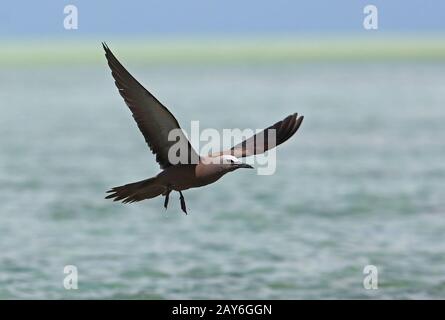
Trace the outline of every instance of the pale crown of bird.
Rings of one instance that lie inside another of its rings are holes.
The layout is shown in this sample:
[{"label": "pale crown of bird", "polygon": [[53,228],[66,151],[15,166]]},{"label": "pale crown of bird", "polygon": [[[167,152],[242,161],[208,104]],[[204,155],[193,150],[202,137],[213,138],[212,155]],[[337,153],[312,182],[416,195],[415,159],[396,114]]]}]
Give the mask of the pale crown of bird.
[{"label": "pale crown of bird", "polygon": [[243,162],[234,156],[230,155],[223,155],[221,156],[222,164],[239,164]]},{"label": "pale crown of bird", "polygon": [[240,164],[243,162],[240,160],[232,155],[221,155],[219,156],[202,158],[202,162],[206,164],[224,164],[229,165],[236,164]]}]

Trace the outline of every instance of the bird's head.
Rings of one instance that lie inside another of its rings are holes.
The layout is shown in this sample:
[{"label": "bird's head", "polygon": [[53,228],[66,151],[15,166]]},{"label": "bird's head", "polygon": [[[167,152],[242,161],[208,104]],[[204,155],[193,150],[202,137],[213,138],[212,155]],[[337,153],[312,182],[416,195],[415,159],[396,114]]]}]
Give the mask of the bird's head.
[{"label": "bird's head", "polygon": [[223,156],[215,157],[214,159],[215,163],[219,164],[224,170],[225,171],[233,171],[240,168],[245,168],[254,169],[251,165],[243,163],[243,162],[234,156],[230,155],[221,155]]}]

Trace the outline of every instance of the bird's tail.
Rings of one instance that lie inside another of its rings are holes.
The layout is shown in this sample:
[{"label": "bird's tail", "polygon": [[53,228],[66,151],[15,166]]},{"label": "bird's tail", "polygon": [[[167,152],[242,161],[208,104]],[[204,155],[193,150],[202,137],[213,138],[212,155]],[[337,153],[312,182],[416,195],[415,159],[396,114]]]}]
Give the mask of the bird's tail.
[{"label": "bird's tail", "polygon": [[164,185],[157,184],[156,177],[148,179],[112,188],[111,190],[107,191],[107,193],[111,193],[105,199],[113,199],[113,201],[121,201],[124,203],[129,203],[141,201],[145,199],[153,198],[163,193],[166,189]]}]

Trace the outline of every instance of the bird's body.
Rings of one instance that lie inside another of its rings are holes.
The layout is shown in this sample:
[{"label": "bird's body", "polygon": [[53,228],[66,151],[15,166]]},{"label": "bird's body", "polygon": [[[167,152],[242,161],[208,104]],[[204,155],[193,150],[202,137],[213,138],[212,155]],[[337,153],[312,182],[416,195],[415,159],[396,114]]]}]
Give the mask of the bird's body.
[{"label": "bird's body", "polygon": [[[105,198],[130,203],[149,199],[161,195],[165,196],[164,205],[167,209],[170,191],[180,192],[181,208],[187,214],[185,202],[182,191],[192,188],[201,187],[215,182],[227,173],[242,168],[253,168],[252,166],[242,163],[238,158],[259,154],[275,147],[290,138],[298,129],[303,119],[296,114],[291,115],[267,128],[261,133],[253,136],[228,150],[205,156],[197,154],[181,130],[178,122],[166,107],[164,106],[133,77],[120,63],[107,46],[103,44],[107,60],[119,91],[131,111],[138,126],[152,152],[156,155],[156,159],[160,165],[162,170],[157,176],[144,180],[113,188],[108,191],[109,195]],[[173,161],[169,158],[174,154],[169,152],[172,148],[180,146],[180,161]],[[177,140],[169,140],[169,134],[177,129]],[[270,140],[269,135],[272,131],[274,139]]]},{"label": "bird's body", "polygon": [[165,169],[160,173],[156,176],[158,183],[159,183],[165,186],[170,186],[172,190],[179,191],[183,191],[192,188],[202,186],[203,184],[202,178],[200,179],[197,174],[197,169],[198,165],[192,164],[181,164],[175,166],[169,167]]},{"label": "bird's body", "polygon": [[213,183],[223,176],[226,172],[219,170],[219,166],[215,164],[206,164],[201,162],[198,164],[190,164],[178,165],[166,168],[156,176],[157,182],[165,186],[171,186],[171,189],[177,191],[183,191],[192,188],[201,187]]},{"label": "bird's body", "polygon": [[[114,188],[110,190],[111,194],[106,198],[113,198],[116,200],[122,200],[126,203],[135,202],[155,197],[159,195],[165,195],[171,191],[176,191],[180,192],[192,188],[202,187],[217,181],[225,174],[238,168],[236,167],[226,168],[217,163],[212,163],[210,158],[209,162],[201,161],[197,164],[181,164],[168,167],[160,172],[157,176],[141,181]],[[249,165],[241,164],[239,166],[249,168]]]}]

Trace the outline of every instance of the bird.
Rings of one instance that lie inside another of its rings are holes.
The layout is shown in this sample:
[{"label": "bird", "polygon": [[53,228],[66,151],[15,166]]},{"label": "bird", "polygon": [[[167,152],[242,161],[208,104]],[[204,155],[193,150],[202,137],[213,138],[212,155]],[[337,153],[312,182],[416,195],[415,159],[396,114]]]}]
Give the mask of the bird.
[{"label": "bird", "polygon": [[[105,41],[102,44],[107,62],[119,93],[123,98],[131,113],[149,148],[155,156],[162,171],[154,177],[112,188],[105,193],[109,194],[104,198],[125,203],[131,203],[153,198],[164,195],[164,208],[168,207],[170,192],[175,191],[179,193],[181,210],[187,215],[187,209],[183,191],[192,188],[197,188],[214,183],[227,173],[243,168],[254,169],[251,165],[242,162],[240,158],[251,156],[265,152],[285,142],[297,132],[304,118],[295,113],[288,116],[229,149],[207,155],[198,155],[183,132],[177,120],[170,111],[126,70],[109,48]],[[170,161],[169,156],[169,151],[176,142],[180,145],[179,152],[187,152],[187,156],[179,157],[181,161]],[[179,130],[178,139],[172,141],[167,138],[172,130]],[[275,141],[268,141],[269,134],[272,130],[275,134]],[[258,143],[261,139],[263,143]],[[191,159],[195,159],[194,163]]]}]

